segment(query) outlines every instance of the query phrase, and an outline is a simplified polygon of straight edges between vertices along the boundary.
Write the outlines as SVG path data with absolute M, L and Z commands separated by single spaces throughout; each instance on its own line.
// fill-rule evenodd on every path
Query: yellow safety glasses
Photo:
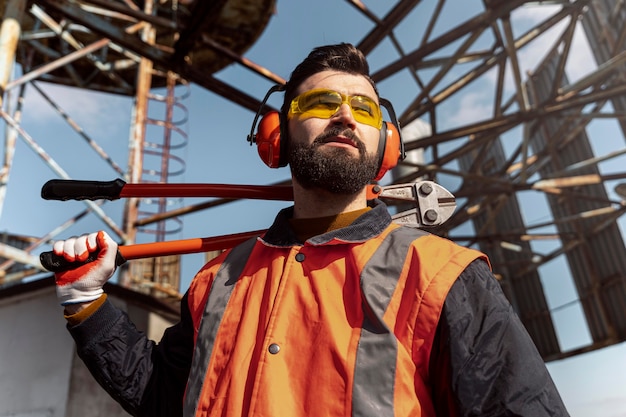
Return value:
M 338 112 L 341 105 L 345 103 L 349 105 L 353 116 L 356 121 L 379 129 L 382 127 L 383 119 L 381 110 L 378 104 L 372 99 L 368 97 L 359 95 L 348 96 L 332 90 L 326 89 L 314 89 L 303 93 L 296 97 L 291 102 L 287 118 L 290 118 L 297 114 L 304 118 L 309 118 L 313 117 L 325 119 L 329 119 Z

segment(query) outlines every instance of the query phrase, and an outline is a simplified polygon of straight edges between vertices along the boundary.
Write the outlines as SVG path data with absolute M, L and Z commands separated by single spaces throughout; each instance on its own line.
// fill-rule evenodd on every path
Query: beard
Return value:
M 363 143 L 352 130 L 333 129 L 318 136 L 310 145 L 289 141 L 288 161 L 293 175 L 300 185 L 306 189 L 318 188 L 323 189 L 335 194 L 354 194 L 362 190 L 377 174 L 379 162 L 377 155 L 368 154 Z M 352 140 L 357 146 L 359 153 L 357 158 L 346 149 L 341 148 L 319 149 L 322 144 L 327 143 L 329 138 L 342 135 Z

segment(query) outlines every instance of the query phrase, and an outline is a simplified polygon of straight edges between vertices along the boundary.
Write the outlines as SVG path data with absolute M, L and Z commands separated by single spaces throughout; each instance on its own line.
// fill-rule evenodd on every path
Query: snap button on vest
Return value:
M 303 262 L 305 259 L 305 255 L 303 253 L 299 253 L 295 255 L 295 257 L 296 261 L 301 262 Z
M 277 354 L 280 350 L 280 346 L 277 344 L 273 343 L 269 345 L 268 350 L 271 354 Z

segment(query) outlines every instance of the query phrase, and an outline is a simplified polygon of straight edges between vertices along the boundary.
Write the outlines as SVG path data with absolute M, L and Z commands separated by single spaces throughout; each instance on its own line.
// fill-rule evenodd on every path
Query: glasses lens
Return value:
M 314 117 L 329 118 L 337 112 L 343 101 L 340 94 L 329 90 L 313 90 L 299 96 L 296 99 L 299 111 L 301 113 L 310 115 Z
M 382 121 L 380 110 L 379 106 L 374 101 L 367 97 L 361 96 L 351 96 L 350 104 L 354 118 L 359 122 L 377 127 L 380 127 L 379 121 Z
M 345 102 L 350 105 L 353 116 L 358 122 L 379 128 L 382 126 L 382 115 L 379 107 L 376 102 L 369 98 L 364 96 L 343 96 L 339 93 L 331 90 L 321 89 L 316 89 L 304 93 L 296 97 L 291 104 L 289 115 L 300 114 L 305 117 L 315 117 L 327 119 L 332 117 L 339 109 L 341 105 Z

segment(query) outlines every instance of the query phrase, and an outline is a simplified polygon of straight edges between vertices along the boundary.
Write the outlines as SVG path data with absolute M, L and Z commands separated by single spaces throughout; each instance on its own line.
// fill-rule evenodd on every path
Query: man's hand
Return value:
M 71 304 L 91 302 L 99 298 L 103 292 L 102 285 L 114 274 L 116 267 L 115 262 L 117 251 L 117 243 L 110 238 L 103 230 L 98 232 L 55 242 L 53 250 L 56 255 L 63 256 L 67 262 L 84 262 L 91 253 L 98 251 L 96 260 L 81 265 L 77 268 L 55 273 L 57 295 L 62 305 L 66 306 Z

